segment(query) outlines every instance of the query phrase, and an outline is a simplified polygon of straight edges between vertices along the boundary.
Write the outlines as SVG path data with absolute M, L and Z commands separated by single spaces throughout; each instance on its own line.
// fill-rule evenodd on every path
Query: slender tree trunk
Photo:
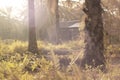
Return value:
M 102 13 L 102 9 L 100 4 L 101 2 L 101 0 L 85 0 L 85 8 L 82 10 L 86 13 L 87 17 L 85 21 L 86 26 L 85 31 L 86 29 L 86 35 L 85 40 L 86 44 L 85 49 L 85 53 L 83 59 L 81 63 L 82 67 L 86 67 L 84 66 L 86 65 L 90 66 L 89 65 L 93 67 L 102 66 L 100 65 L 104 66 L 100 69 L 104 69 L 105 67 L 105 59 L 103 54 L 104 52 L 103 37 L 103 28 Z
M 29 12 L 29 40 L 28 51 L 32 52 L 33 53 L 37 53 L 38 51 L 37 42 L 36 37 L 36 33 L 35 20 L 35 15 L 34 11 L 35 13 L 34 6 L 34 0 L 28 0 Z
M 55 10 L 56 20 L 56 30 L 57 34 L 56 41 L 58 45 L 60 42 L 60 33 L 59 20 L 59 5 L 58 7 L 59 0 L 56 0 L 56 6 Z

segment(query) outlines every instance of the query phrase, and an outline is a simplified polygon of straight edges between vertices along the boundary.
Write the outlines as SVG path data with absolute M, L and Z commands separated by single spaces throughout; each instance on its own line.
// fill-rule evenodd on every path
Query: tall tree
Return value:
M 104 52 L 103 37 L 103 28 L 102 13 L 102 8 L 100 2 L 101 4 L 101 0 L 85 0 L 85 6 L 83 10 L 86 13 L 87 17 L 85 20 L 86 28 L 85 26 L 86 33 L 85 42 L 86 40 L 85 53 L 83 59 L 81 63 L 82 66 L 85 67 L 85 65 L 89 65 L 93 67 L 97 67 L 98 66 L 103 65 L 102 69 L 105 68 L 105 59 L 103 54 Z
M 59 20 L 59 5 L 58 7 L 59 0 L 56 0 L 56 6 L 55 10 L 56 18 L 56 29 L 57 35 L 56 42 L 59 43 L 60 43 L 60 33 Z
M 56 34 L 55 39 L 56 37 L 55 43 L 57 43 L 57 45 L 60 41 L 60 33 L 59 20 L 59 4 L 58 6 L 59 0 L 48 0 L 48 6 L 50 10 L 51 13 L 53 13 L 51 14 L 55 16 L 55 21 L 54 25 L 55 23 Z
M 33 53 L 37 53 L 38 51 L 37 42 L 36 37 L 36 33 L 35 20 L 35 12 L 34 8 L 35 10 L 34 5 L 34 0 L 28 0 L 29 14 L 29 40 L 28 51 L 32 52 Z

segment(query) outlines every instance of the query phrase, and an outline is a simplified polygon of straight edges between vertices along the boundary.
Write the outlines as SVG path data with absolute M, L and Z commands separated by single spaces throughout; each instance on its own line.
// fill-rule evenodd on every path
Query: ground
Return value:
M 3 80 L 7 79 L 8 80 L 94 80 L 119 80 L 120 78 L 120 62 L 119 51 L 117 51 L 120 48 L 118 47 L 116 48 L 117 50 L 111 50 L 114 48 L 108 47 L 109 48 L 107 52 L 106 50 L 106 58 L 107 64 L 106 62 L 107 68 L 107 72 L 105 73 L 101 72 L 98 68 L 94 69 L 90 69 L 90 66 L 86 66 L 86 70 L 82 70 L 79 66 L 80 58 L 81 60 L 84 49 L 84 45 L 82 41 L 74 41 L 67 43 L 61 44 L 56 46 L 49 43 L 41 42 L 43 41 L 38 41 L 39 53 L 40 54 L 37 54 L 31 53 L 27 51 L 27 42 L 15 41 L 5 42 L 1 41 L 0 44 L 0 79 Z M 44 50 L 42 53 L 41 50 Z M 117 53 L 112 53 L 115 52 Z M 113 54 L 108 54 L 111 53 Z M 45 53 L 47 54 L 44 54 Z M 47 57 L 44 57 L 45 56 Z

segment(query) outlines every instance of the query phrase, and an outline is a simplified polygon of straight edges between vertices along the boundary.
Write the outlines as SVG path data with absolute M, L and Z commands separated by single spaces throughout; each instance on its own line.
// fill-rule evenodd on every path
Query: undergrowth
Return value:
M 60 56 L 54 53 L 54 50 L 64 49 L 71 50 L 77 50 L 79 46 L 78 42 L 71 42 L 59 45 L 58 46 L 50 44 L 51 43 L 46 43 L 39 41 L 38 40 L 39 54 L 31 53 L 27 51 L 27 42 L 15 41 L 10 42 L 6 42 L 1 40 L 0 43 L 0 80 L 120 80 L 120 65 L 116 64 L 112 65 L 110 62 L 110 59 L 108 59 L 106 64 L 107 70 L 107 71 L 108 72 L 104 73 L 98 68 L 91 69 L 90 66 L 86 66 L 86 69 L 84 70 L 74 63 L 70 66 L 68 67 L 67 65 L 65 68 L 64 64 L 62 67 L 61 64 L 59 62 Z M 71 53 L 70 55 L 61 56 L 67 58 L 69 58 L 67 57 L 73 58 Z M 50 54 L 42 55 L 45 53 L 40 51 L 43 50 L 43 49 L 49 53 Z M 111 52 L 113 48 L 112 49 L 110 45 L 108 48 L 110 49 L 107 53 Z M 64 68 L 66 69 L 63 69 Z

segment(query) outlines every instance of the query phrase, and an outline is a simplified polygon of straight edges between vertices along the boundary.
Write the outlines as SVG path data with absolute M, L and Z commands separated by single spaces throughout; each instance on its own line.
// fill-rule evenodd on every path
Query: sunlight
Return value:
M 0 7 L 11 7 L 11 6 L 15 7 L 22 8 L 22 4 L 24 3 L 24 0 L 0 0 Z
M 8 8 L 11 8 L 13 10 L 9 13 L 11 13 L 11 17 L 20 17 L 20 15 L 24 7 L 25 3 L 26 0 L 0 0 L 0 9 L 2 10 L 6 9 L 5 10 Z M 7 12 L 9 12 L 8 10 Z

